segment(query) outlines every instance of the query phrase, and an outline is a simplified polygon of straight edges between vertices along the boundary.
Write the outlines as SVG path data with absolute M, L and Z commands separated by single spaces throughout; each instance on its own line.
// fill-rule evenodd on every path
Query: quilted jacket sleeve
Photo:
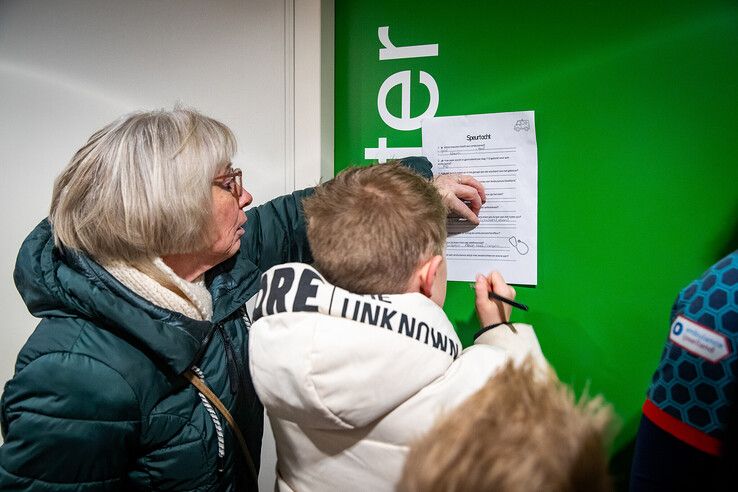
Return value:
M 54 352 L 39 356 L 17 371 L 15 377 L 7 383 L 3 396 L 1 412 L 4 443 L 0 449 L 0 490 L 77 491 L 106 490 L 125 490 L 126 471 L 130 466 L 140 431 L 140 412 L 135 393 L 122 377 L 103 362 L 83 355 L 63 352 Z
M 312 194 L 312 189 L 306 189 L 276 198 L 260 206 L 247 210 L 248 221 L 245 227 L 246 231 L 241 241 L 241 249 L 238 255 L 244 255 L 263 272 L 275 265 L 288 262 L 303 262 L 310 263 L 312 259 L 307 240 L 305 220 L 302 207 L 302 199 Z
M 433 178 L 432 169 L 432 165 L 429 160 L 425 157 L 421 156 L 414 156 L 412 157 L 407 157 L 403 158 L 400 162 L 405 166 L 413 170 L 428 179 Z

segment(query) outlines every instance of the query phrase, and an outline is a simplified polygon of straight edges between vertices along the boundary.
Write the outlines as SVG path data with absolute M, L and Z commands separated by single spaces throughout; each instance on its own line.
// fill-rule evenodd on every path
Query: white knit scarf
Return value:
M 202 275 L 192 282 L 188 282 L 177 275 L 161 258 L 158 257 L 152 260 L 151 265 L 184 294 L 186 298 L 167 288 L 150 276 L 130 264 L 120 261 L 109 262 L 102 265 L 106 270 L 125 286 L 154 305 L 180 313 L 197 320 L 211 320 L 213 311 L 211 294 L 207 289 Z

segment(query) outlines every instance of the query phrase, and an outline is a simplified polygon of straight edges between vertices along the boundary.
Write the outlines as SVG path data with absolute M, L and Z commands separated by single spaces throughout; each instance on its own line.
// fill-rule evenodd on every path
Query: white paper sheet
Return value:
M 535 285 L 537 281 L 537 149 L 533 111 L 431 118 L 423 121 L 422 129 L 423 153 L 433 164 L 435 174 L 462 173 L 472 175 L 484 185 L 488 199 L 480 212 L 480 225 L 475 227 L 467 222 L 449 218 L 446 248 L 449 280 L 473 281 L 477 273 L 486 274 L 493 270 L 500 271 L 508 283 Z

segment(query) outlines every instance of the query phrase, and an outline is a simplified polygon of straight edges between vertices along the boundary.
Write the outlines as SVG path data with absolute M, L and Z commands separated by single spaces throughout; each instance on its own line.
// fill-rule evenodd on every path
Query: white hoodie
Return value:
M 505 325 L 495 328 L 478 339 L 475 345 L 462 351 L 460 341 L 442 309 L 420 293 L 374 296 L 356 295 L 328 283 L 311 266 L 295 263 L 273 267 L 263 275 L 250 334 L 250 369 L 254 386 L 268 413 L 277 446 L 277 490 L 316 491 L 345 490 L 391 491 L 399 479 L 409 446 L 429 429 L 441 414 L 446 414 L 479 389 L 510 358 L 520 361 L 530 354 L 542 368 L 546 366 L 536 336 L 529 325 L 515 324 L 515 332 Z

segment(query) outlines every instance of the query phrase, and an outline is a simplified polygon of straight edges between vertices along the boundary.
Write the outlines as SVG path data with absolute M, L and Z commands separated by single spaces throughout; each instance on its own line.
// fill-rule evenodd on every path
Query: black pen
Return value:
M 529 310 L 528 306 L 495 293 L 491 291 L 488 294 L 488 298 L 491 300 L 495 300 L 506 303 L 512 306 L 525 311 Z M 470 283 L 469 287 L 473 289 L 475 288 L 475 284 Z
M 522 310 L 527 311 L 529 310 L 528 306 L 524 304 L 515 301 L 495 293 L 496 292 L 489 292 L 488 296 L 490 300 L 497 300 L 505 303 Z

